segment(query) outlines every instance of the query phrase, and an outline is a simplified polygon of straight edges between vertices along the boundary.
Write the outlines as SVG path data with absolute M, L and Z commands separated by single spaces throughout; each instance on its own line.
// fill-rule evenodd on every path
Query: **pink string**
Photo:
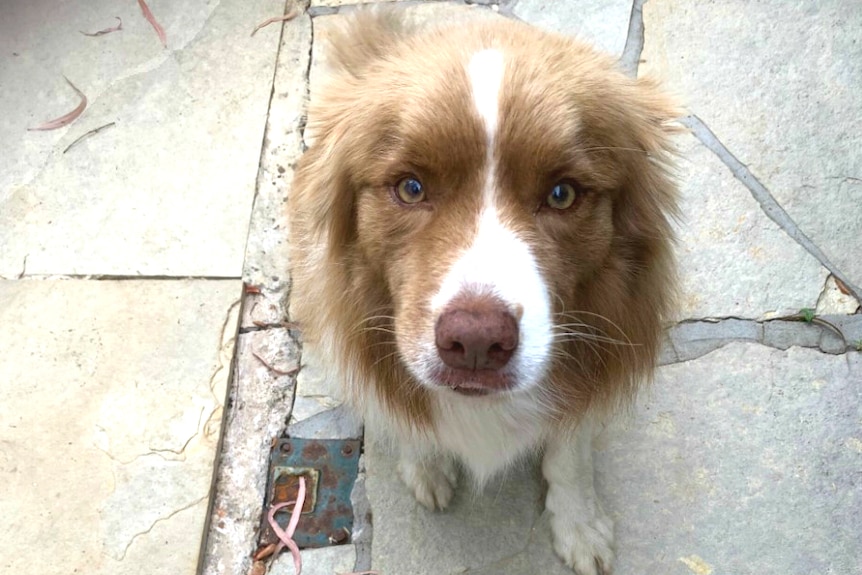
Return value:
M 280 541 L 273 554 L 276 557 L 285 546 L 289 548 L 293 557 L 296 575 L 301 575 L 302 563 L 300 552 L 297 544 L 292 538 L 298 523 L 303 508 L 306 495 L 306 486 L 304 476 L 299 476 L 299 488 L 296 501 L 285 502 L 271 506 L 267 516 L 269 524 Z M 282 530 L 275 520 L 275 515 L 277 511 L 290 505 L 294 505 L 288 525 L 287 530 Z

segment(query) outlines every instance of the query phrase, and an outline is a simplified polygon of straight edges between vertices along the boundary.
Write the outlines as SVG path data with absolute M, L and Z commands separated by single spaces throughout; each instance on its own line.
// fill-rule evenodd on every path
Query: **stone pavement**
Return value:
M 361 429 L 338 408 L 317 368 L 325 360 L 302 346 L 289 321 L 285 199 L 304 143 L 303 99 L 319 80 L 326 29 L 354 7 L 350 1 L 312 0 L 296 19 L 249 34 L 256 24 L 285 10 L 283 1 L 148 2 L 168 35 L 165 50 L 133 1 L 118 6 L 105 0 L 74 4 L 36 0 L 0 6 L 0 322 L 0 532 L 0 566 L 4 573 L 194 573 L 200 573 L 245 575 L 252 571 L 271 439 L 287 432 L 322 437 L 360 435 Z M 484 1 L 399 1 L 417 22 L 509 17 L 586 39 L 619 56 L 624 70 L 660 77 L 688 106 L 679 167 L 684 217 L 679 225 L 683 299 L 668 335 L 658 379 L 628 414 L 603 431 L 597 444 L 597 488 L 616 524 L 619 574 L 862 573 L 862 353 L 862 97 L 862 6 L 854 0 L 826 0 L 816 3 L 648 0 Z M 357 521 L 352 544 L 303 552 L 305 575 L 375 569 L 386 575 L 567 573 L 550 551 L 534 461 L 506 475 L 482 493 L 459 491 L 453 510 L 434 515 L 418 507 L 395 479 L 393 460 L 368 437 L 353 500 Z M 25 131 L 77 105 L 63 74 L 87 95 L 90 106 L 72 125 L 49 133 Z M 95 38 L 79 34 L 113 25 L 122 16 L 124 30 Z M 293 573 L 290 557 L 281 557 L 269 572 Z M 89 130 L 115 124 L 63 151 Z

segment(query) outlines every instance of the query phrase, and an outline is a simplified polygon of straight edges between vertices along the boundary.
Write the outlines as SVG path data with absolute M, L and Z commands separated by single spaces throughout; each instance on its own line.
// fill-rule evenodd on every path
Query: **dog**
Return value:
M 572 39 L 504 19 L 417 31 L 404 23 L 395 11 L 358 13 L 330 39 L 330 77 L 324 88 L 312 94 L 307 117 L 315 139 L 298 163 L 289 201 L 292 274 L 291 314 L 304 335 L 332 365 L 347 402 L 399 444 L 399 474 L 418 502 L 430 509 L 444 509 L 453 497 L 459 463 L 479 486 L 527 453 L 541 451 L 554 550 L 579 575 L 610 573 L 613 561 L 613 527 L 594 491 L 591 443 L 597 422 L 629 400 L 654 369 L 664 319 L 672 305 L 675 281 L 672 224 L 677 208 L 672 137 L 679 110 L 654 81 L 625 77 L 612 58 Z

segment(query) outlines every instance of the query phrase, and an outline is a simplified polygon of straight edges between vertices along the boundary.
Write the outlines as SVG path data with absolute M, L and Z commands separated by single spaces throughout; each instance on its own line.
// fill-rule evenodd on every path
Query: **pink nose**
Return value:
M 438 354 L 444 364 L 453 369 L 484 370 L 499 370 L 507 364 L 517 348 L 519 341 L 519 328 L 517 319 L 512 315 L 503 303 L 494 298 L 463 298 L 440 315 L 435 326 L 435 337 Z

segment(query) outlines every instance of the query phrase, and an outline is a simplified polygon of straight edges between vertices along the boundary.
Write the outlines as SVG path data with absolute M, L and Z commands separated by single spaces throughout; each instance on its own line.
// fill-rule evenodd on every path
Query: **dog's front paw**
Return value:
M 416 500 L 422 505 L 430 510 L 445 509 L 452 500 L 457 480 L 457 472 L 453 462 L 446 458 L 438 457 L 429 459 L 417 460 L 402 457 L 398 465 L 398 471 L 403 481 L 412 491 Z
M 611 573 L 614 556 L 613 549 L 613 523 L 606 515 L 600 514 L 587 521 L 583 521 L 575 517 L 554 514 L 551 518 L 551 525 L 554 549 L 561 559 L 579 575 L 607 575 Z

